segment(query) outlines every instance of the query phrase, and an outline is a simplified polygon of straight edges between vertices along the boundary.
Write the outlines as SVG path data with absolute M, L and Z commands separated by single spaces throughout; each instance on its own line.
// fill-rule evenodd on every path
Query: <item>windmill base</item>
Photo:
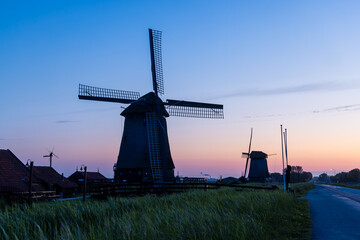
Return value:
M 133 168 L 129 169 L 119 169 L 115 170 L 115 181 L 118 182 L 136 183 L 147 182 L 154 182 L 150 169 L 136 168 Z M 174 171 L 173 169 L 168 169 L 165 173 L 164 180 L 162 181 L 167 182 L 175 182 Z

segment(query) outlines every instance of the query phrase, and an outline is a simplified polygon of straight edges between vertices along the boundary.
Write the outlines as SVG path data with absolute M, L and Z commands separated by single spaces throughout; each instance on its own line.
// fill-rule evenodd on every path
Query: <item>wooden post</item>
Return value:
M 285 129 L 284 136 L 284 140 L 285 152 L 286 162 L 286 166 L 288 166 L 288 161 L 287 146 L 287 129 Z
M 287 130 L 285 127 L 284 138 L 284 143 L 285 151 L 286 165 L 286 169 L 287 169 L 289 165 L 288 164 L 288 159 L 287 144 Z M 287 184 L 289 188 L 290 184 L 290 180 L 289 178 L 289 183 Z M 290 189 L 286 189 L 287 191 Z
M 29 179 L 28 194 L 28 202 L 29 206 L 32 206 L 32 183 L 33 167 L 33 161 L 30 161 L 30 175 Z
M 87 168 L 85 165 L 84 170 L 84 187 L 83 198 L 84 203 L 86 199 L 87 180 Z

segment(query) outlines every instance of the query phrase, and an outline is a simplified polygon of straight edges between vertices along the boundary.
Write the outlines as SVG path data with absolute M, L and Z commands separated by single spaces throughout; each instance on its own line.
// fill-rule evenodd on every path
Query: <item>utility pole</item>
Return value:
M 288 161 L 287 146 L 287 129 L 285 128 L 284 136 L 285 150 L 286 164 L 286 168 L 288 165 Z
M 28 205 L 31 206 L 32 204 L 32 184 L 33 168 L 33 161 L 30 161 L 30 169 L 29 167 L 30 173 L 29 181 L 28 192 Z
M 286 190 L 285 177 L 285 173 L 284 158 L 284 148 L 283 144 L 284 146 L 283 141 L 283 130 L 282 125 L 280 125 L 281 127 L 281 137 L 282 153 L 282 157 L 283 171 L 282 170 L 283 174 L 283 178 L 284 188 L 284 193 Z

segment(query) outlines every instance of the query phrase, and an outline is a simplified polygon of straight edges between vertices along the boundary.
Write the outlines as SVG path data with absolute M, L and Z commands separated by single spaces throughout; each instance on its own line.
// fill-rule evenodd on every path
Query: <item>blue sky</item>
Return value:
M 145 94 L 152 89 L 148 36 L 148 27 L 163 31 L 163 61 L 166 98 L 211 102 L 224 104 L 225 120 L 190 119 L 173 117 L 168 119 L 170 142 L 176 169 L 185 175 L 196 175 L 200 172 L 208 172 L 215 176 L 240 175 L 245 161 L 239 157 L 247 148 L 250 128 L 254 126 L 254 148 L 269 153 L 278 153 L 269 162 L 270 171 L 280 171 L 280 123 L 289 129 L 289 150 L 290 160 L 310 171 L 349 170 L 358 166 L 360 132 L 359 119 L 360 58 L 359 1 L 353 1 L 50 1 L 1 1 L 0 6 L 0 107 L 2 111 L 0 122 L 0 148 L 9 148 L 24 161 L 31 158 L 38 165 L 48 164 L 42 155 L 55 146 L 55 153 L 61 157 L 53 163 L 56 169 L 68 176 L 78 165 L 87 164 L 92 171 L 98 168 L 109 176 L 119 150 L 123 121 L 120 116 L 121 108 L 119 104 L 77 100 L 78 83 L 101 87 L 135 91 Z

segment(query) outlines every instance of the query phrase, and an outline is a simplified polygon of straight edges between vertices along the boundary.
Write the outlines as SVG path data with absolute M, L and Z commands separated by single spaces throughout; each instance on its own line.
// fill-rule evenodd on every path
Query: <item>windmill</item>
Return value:
M 243 152 L 241 156 L 246 157 L 245 173 L 244 174 L 240 179 L 240 181 L 245 182 L 246 182 L 246 176 L 249 160 L 250 158 L 250 165 L 249 169 L 248 180 L 251 182 L 265 182 L 265 179 L 270 176 L 269 175 L 267 162 L 267 158 L 268 156 L 277 155 L 275 154 L 269 154 L 269 155 L 261 151 L 251 151 L 251 146 L 253 133 L 253 129 L 251 127 L 251 132 L 250 139 L 249 148 L 247 153 Z
M 161 48 L 161 38 L 162 32 L 157 30 L 149 29 L 151 64 L 153 91 L 146 94 L 140 97 L 140 93 L 136 92 L 93 87 L 80 84 L 78 97 L 81 99 L 99 101 L 113 102 L 125 104 L 130 104 L 121 114 L 125 119 L 124 128 L 117 162 L 114 166 L 114 175 L 116 181 L 126 181 L 130 182 L 149 181 L 160 182 L 174 180 L 174 164 L 171 155 L 167 131 L 166 117 L 172 116 L 189 117 L 223 119 L 223 105 L 179 100 L 168 99 L 164 101 L 160 99 L 159 94 L 163 95 L 164 91 L 162 61 Z
M 47 150 L 49 151 L 49 154 L 47 155 L 43 155 L 43 157 L 48 157 L 50 161 L 50 167 L 52 167 L 52 160 L 53 156 L 57 158 L 60 158 L 58 156 L 53 153 L 54 149 L 53 147 L 52 151 Z

